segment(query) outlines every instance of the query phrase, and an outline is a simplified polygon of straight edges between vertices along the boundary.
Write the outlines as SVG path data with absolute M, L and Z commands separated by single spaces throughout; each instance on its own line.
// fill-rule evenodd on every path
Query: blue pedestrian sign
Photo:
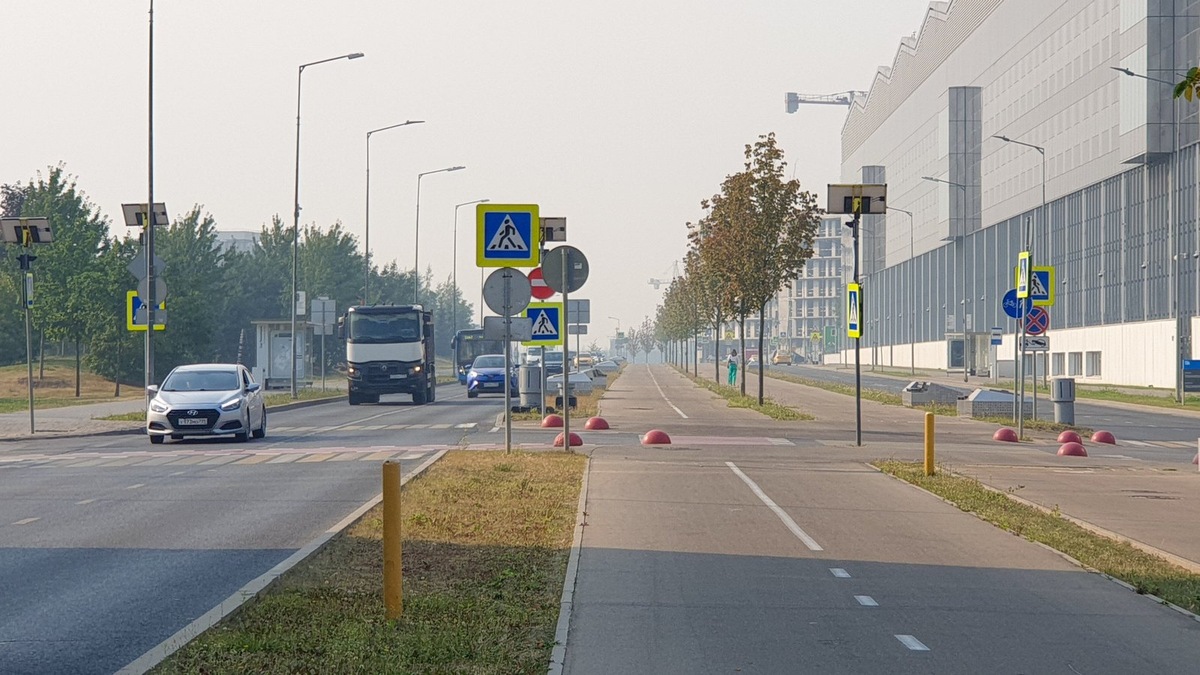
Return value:
M 851 338 L 861 338 L 862 334 L 862 321 L 861 323 L 863 304 L 861 286 L 855 283 L 849 283 L 847 287 L 847 335 Z
M 564 344 L 564 336 L 563 321 L 564 315 L 562 302 L 556 303 L 530 303 L 523 314 L 529 319 L 531 326 L 531 341 L 521 343 L 526 346 L 556 346 Z
M 1033 266 L 1029 272 L 1028 296 L 1032 301 L 1034 306 L 1053 306 L 1055 302 L 1055 284 L 1056 278 L 1054 266 Z M 1019 265 L 1014 271 L 1019 281 L 1020 275 Z
M 478 204 L 477 209 L 477 267 L 537 267 L 539 263 L 541 232 L 538 206 L 533 204 Z
M 1032 298 L 1025 298 L 1023 302 L 1018 299 L 1017 294 L 1017 289 L 1010 289 L 1004 296 L 1002 302 L 1002 306 L 1005 313 L 1010 317 L 1015 319 L 1019 319 L 1028 313 L 1032 305 Z
M 1018 299 L 1027 299 L 1030 295 L 1030 280 L 1029 276 L 1031 261 L 1031 254 L 1027 251 L 1021 251 L 1018 257 L 1018 264 L 1016 274 L 1016 294 Z

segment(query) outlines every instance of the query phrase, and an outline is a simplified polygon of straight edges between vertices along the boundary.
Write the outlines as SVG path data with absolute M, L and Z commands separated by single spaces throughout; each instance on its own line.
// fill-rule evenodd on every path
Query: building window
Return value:
M 1086 353 L 1086 368 L 1085 375 L 1089 377 L 1096 377 L 1101 376 L 1101 352 L 1097 351 L 1091 351 Z
M 1060 376 L 1064 375 L 1065 367 L 1065 353 L 1060 352 L 1052 354 L 1052 369 L 1051 376 Z
M 1069 352 L 1068 376 L 1078 376 L 1082 375 L 1083 367 L 1083 352 Z

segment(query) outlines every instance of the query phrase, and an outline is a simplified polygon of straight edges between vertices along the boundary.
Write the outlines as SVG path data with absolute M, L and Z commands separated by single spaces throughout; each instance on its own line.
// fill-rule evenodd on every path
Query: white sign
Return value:
M 1023 343 L 1023 351 L 1028 352 L 1044 352 L 1049 351 L 1049 337 L 1043 335 L 1039 336 L 1025 336 Z
M 991 331 L 991 335 L 990 344 L 998 346 L 1002 344 L 1002 335 L 1003 335 L 1001 327 L 992 327 Z

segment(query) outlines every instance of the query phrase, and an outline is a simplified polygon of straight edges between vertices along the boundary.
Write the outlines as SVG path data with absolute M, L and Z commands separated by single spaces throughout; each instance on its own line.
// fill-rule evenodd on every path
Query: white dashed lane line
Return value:
M 830 571 L 834 577 L 839 578 L 850 578 L 851 576 L 845 569 L 839 568 L 830 568 Z
M 647 363 L 647 370 L 659 394 L 676 413 L 680 415 L 681 418 L 688 419 L 688 416 L 671 402 L 666 396 L 654 375 L 654 374 Z
M 894 637 L 910 650 L 915 651 L 930 651 L 929 647 L 925 645 L 912 635 L 895 635 Z
M 31 517 L 27 518 L 13 522 L 12 525 L 24 525 L 32 523 L 41 519 L 37 517 Z
M 877 602 L 870 596 L 862 595 L 854 595 L 855 599 L 857 600 L 860 605 L 868 607 L 875 607 L 879 606 Z

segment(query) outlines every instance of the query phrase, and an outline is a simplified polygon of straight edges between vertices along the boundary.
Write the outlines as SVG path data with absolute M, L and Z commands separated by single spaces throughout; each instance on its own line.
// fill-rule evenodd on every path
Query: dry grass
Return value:
M 75 398 L 75 372 L 73 359 L 47 358 L 44 377 L 39 378 L 40 369 L 38 363 L 34 362 L 34 391 L 35 405 L 38 409 L 139 398 L 144 394 L 141 385 L 122 385 L 120 399 L 114 397 L 115 383 L 85 371 L 81 371 L 80 396 Z M 14 412 L 28 409 L 28 388 L 27 365 L 0 366 L 0 412 Z
M 286 574 L 269 594 L 198 638 L 154 671 L 161 673 L 253 672 L 258 673 L 544 673 L 550 658 L 585 457 L 565 453 L 487 453 L 462 451 L 449 453 L 423 476 L 403 488 L 403 525 L 404 615 L 395 622 L 385 619 L 382 595 L 382 509 L 376 507 L 314 558 Z

